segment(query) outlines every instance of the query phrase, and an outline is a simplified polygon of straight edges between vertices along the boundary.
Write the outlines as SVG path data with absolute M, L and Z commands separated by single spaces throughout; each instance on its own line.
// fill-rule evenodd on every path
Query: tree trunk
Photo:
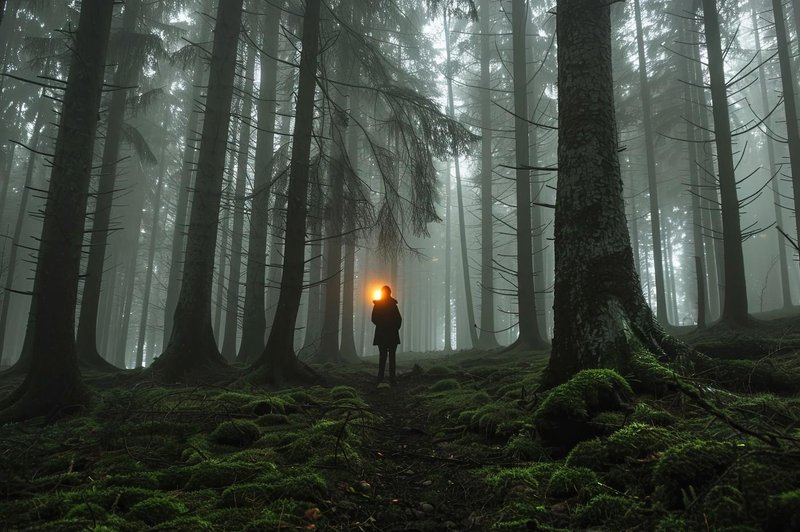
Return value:
M 557 6 L 558 80 L 558 106 L 559 110 L 558 155 L 559 179 L 555 212 L 555 285 L 553 349 L 545 381 L 550 384 L 562 382 L 581 369 L 597 367 L 625 368 L 633 349 L 631 336 L 649 346 L 666 338 L 645 301 L 636 272 L 626 223 L 618 154 L 617 133 L 614 110 L 611 53 L 610 3 L 599 4 L 593 0 L 559 0 Z
M 112 371 L 117 369 L 100 355 L 97 346 L 97 321 L 108 317 L 98 315 L 99 306 L 111 218 L 120 148 L 126 108 L 128 91 L 120 89 L 112 92 L 108 113 L 100 177 L 96 195 L 87 266 L 83 288 L 77 334 L 77 345 L 79 361 L 83 367 L 99 370 Z M 132 63 L 131 54 L 123 54 L 112 82 L 118 87 L 130 87 L 138 84 L 138 75 L 142 65 Z M 141 10 L 141 0 L 126 2 L 122 26 L 122 33 L 135 33 Z
M 519 331 L 518 345 L 528 349 L 546 349 L 548 346 L 538 327 L 533 266 L 533 256 L 532 241 L 529 154 L 529 137 L 527 85 L 527 55 L 526 50 L 527 6 L 526 0 L 512 0 L 513 74 L 515 126 L 516 171 L 517 277 L 517 292 Z
M 264 351 L 266 330 L 265 275 L 267 255 L 267 234 L 268 214 L 271 191 L 270 185 L 274 168 L 274 153 L 277 86 L 277 58 L 281 15 L 280 10 L 282 3 L 276 7 L 266 4 L 267 15 L 266 22 L 262 28 L 263 36 L 262 46 L 265 52 L 260 55 L 260 73 L 259 102 L 257 108 L 258 128 L 249 237 L 242 330 L 242 337 L 237 359 L 250 364 Z
M 639 86 L 642 103 L 642 112 L 645 135 L 645 142 L 650 208 L 650 212 L 656 291 L 656 317 L 664 323 L 668 323 L 667 316 L 666 293 L 664 277 L 664 265 L 658 194 L 653 127 L 652 122 L 653 114 L 645 54 L 641 12 L 639 0 L 634 0 L 639 72 Z
M 5 288 L 14 290 L 17 262 L 17 253 L 21 243 L 22 234 L 28 208 L 29 193 L 33 177 L 36 157 L 36 153 L 31 151 L 28 158 L 24 185 L 22 189 L 20 203 L 9 255 L 8 266 L 5 282 Z M 8 326 L 8 314 L 10 306 L 10 301 L 15 294 L 8 290 L 3 295 L 2 310 L 0 310 L 0 366 L 9 359 L 9 354 L 5 347 L 5 339 Z M 43 123 L 44 115 L 41 108 L 37 114 L 30 143 L 33 150 L 39 150 L 39 141 Z
M 719 171 L 719 181 L 722 216 L 722 227 L 724 250 L 725 296 L 720 320 L 730 325 L 741 325 L 749 320 L 748 312 L 745 270 L 742 247 L 738 200 L 732 149 L 727 93 L 716 0 L 702 0 L 711 90 L 715 141 Z
M 227 366 L 216 345 L 211 323 L 211 290 L 222 184 L 229 128 L 238 38 L 240 29 L 243 0 L 226 0 L 219 3 L 216 20 L 205 117 L 199 152 L 198 167 L 186 245 L 186 258 L 172 334 L 163 354 L 155 360 L 151 368 L 165 380 L 174 380 L 187 373 L 202 370 L 218 370 Z
M 776 163 L 774 142 L 771 135 L 767 135 L 766 140 L 767 145 L 769 170 L 772 177 L 771 187 L 773 192 L 773 198 L 776 226 L 784 228 L 783 214 L 781 204 L 780 179 Z M 758 27 L 758 14 L 754 5 L 751 14 L 751 21 L 754 31 L 754 37 L 756 49 L 759 56 L 757 60 L 759 64 L 758 76 L 760 88 L 762 115 L 766 116 L 770 109 L 766 78 L 767 77 L 763 63 L 763 56 L 761 46 L 760 31 Z M 782 235 L 778 234 L 777 238 L 782 300 L 782 308 L 787 309 L 792 306 L 788 265 L 788 259 L 786 251 L 786 243 Z M 771 117 L 767 117 L 764 125 L 772 131 L 773 123 Z M 795 13 L 796 18 L 800 13 Z
M 189 102 L 184 105 L 189 107 L 182 167 L 177 200 L 172 242 L 170 256 L 169 273 L 164 315 L 163 345 L 167 345 L 172 332 L 174 315 L 180 290 L 181 277 L 184 265 L 186 226 L 190 192 L 192 188 L 192 178 L 196 164 L 199 132 L 198 128 L 201 116 L 200 105 L 202 94 L 202 89 L 206 84 L 204 59 L 199 53 L 194 60 L 193 71 L 194 81 Z M 205 27 L 198 37 L 198 43 L 206 43 L 209 39 L 208 31 Z M 212 4 L 210 0 L 205 0 L 202 13 L 209 13 Z
M 795 88 L 797 82 L 792 73 L 789 43 L 787 35 L 785 17 L 782 0 L 772 0 L 772 6 L 775 26 L 778 56 L 779 58 L 786 124 L 794 202 L 794 212 L 800 214 L 800 131 L 797 114 Z M 796 235 L 800 235 L 800 216 L 795 214 Z
M 445 223 L 445 247 L 444 251 L 445 255 L 445 297 L 444 320 L 445 340 L 444 351 L 449 352 L 453 350 L 452 341 L 452 327 L 451 288 L 451 205 L 451 191 L 450 164 L 448 160 L 446 171 L 446 177 L 445 184 L 446 190 Z
M 11 421 L 60 412 L 84 403 L 88 397 L 81 380 L 75 341 L 75 312 L 86 207 L 92 166 L 92 155 L 96 134 L 107 48 L 114 4 L 103 0 L 83 0 L 63 103 L 44 218 L 33 291 L 31 330 L 30 369 L 21 386 L 0 401 L 0 420 Z
M 296 106 L 292 153 L 289 178 L 285 244 L 280 293 L 274 320 L 265 351 L 256 363 L 254 377 L 256 381 L 280 383 L 289 380 L 309 378 L 311 372 L 297 360 L 294 350 L 294 333 L 303 287 L 304 257 L 306 233 L 307 200 L 310 169 L 310 150 L 313 131 L 314 103 L 319 45 L 320 0 L 308 0 L 304 16 L 299 86 Z
M 490 69 L 491 65 L 490 18 L 490 0 L 481 0 L 480 5 L 481 56 L 480 107 L 481 129 L 481 186 L 480 190 L 481 214 L 481 288 L 480 332 L 477 345 L 483 349 L 490 349 L 498 346 L 495 329 L 494 275 L 493 252 L 494 248 L 493 229 L 493 200 L 492 196 L 493 168 L 492 147 L 493 137 L 491 111 Z
M 166 144 L 166 139 L 162 139 L 162 148 L 160 158 L 161 163 L 158 176 L 156 187 L 155 197 L 152 204 L 153 215 L 147 263 L 148 265 L 145 276 L 145 280 L 138 338 L 135 368 L 144 367 L 144 359 L 145 335 L 147 330 L 151 288 L 155 253 L 159 233 L 159 229 L 163 176 L 166 168 L 165 159 L 166 152 L 165 148 Z M 152 352 L 148 351 L 148 352 L 152 358 Z
M 245 72 L 246 81 L 243 93 L 243 100 L 241 114 L 242 118 L 239 135 L 236 185 L 233 200 L 233 214 L 232 239 L 228 280 L 225 326 L 225 331 L 222 344 L 222 356 L 231 363 L 236 359 L 241 277 L 242 253 L 245 199 L 248 176 L 248 170 L 250 139 L 250 119 L 252 112 L 253 94 L 253 83 L 255 72 L 255 50 L 246 50 L 247 56 Z

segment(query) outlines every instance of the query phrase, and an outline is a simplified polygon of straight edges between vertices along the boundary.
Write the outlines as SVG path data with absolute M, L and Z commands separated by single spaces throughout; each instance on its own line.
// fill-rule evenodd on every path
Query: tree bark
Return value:
M 118 369 L 100 355 L 97 345 L 97 321 L 108 317 L 98 315 L 99 306 L 111 218 L 120 148 L 127 101 L 128 90 L 121 89 L 113 91 L 109 107 L 99 182 L 96 195 L 87 267 L 83 288 L 77 334 L 77 344 L 79 361 L 83 367 L 106 371 L 114 371 Z M 112 82 L 118 87 L 130 87 L 138 84 L 138 75 L 142 65 L 132 64 L 130 54 L 123 54 Z M 141 10 L 141 0 L 126 2 L 121 32 L 127 34 L 136 32 L 137 23 Z
M 652 243 L 655 274 L 656 294 L 656 318 L 668 325 L 667 312 L 664 264 L 658 195 L 653 126 L 652 121 L 653 114 L 645 54 L 641 12 L 639 0 L 634 0 L 637 45 L 639 68 L 639 86 L 642 105 L 642 113 L 645 136 L 645 145 L 648 181 Z
M 245 200 L 248 171 L 250 140 L 251 133 L 250 120 L 252 112 L 253 94 L 253 84 L 255 72 L 255 50 L 248 50 L 245 71 L 246 80 L 242 97 L 243 101 L 240 115 L 243 119 L 240 127 L 238 148 L 236 185 L 233 198 L 233 222 L 231 234 L 232 239 L 227 290 L 225 328 L 221 351 L 224 358 L 231 363 L 235 360 L 237 351 L 237 340 L 239 317 L 241 276 Z
M 304 255 L 306 232 L 307 201 L 310 167 L 310 150 L 313 133 L 314 103 L 319 46 L 320 0 L 307 0 L 303 23 L 303 30 L 300 74 L 293 135 L 293 144 L 289 178 L 285 244 L 280 293 L 274 320 L 265 351 L 255 365 L 254 380 L 278 383 L 296 379 L 306 379 L 312 376 L 310 371 L 297 360 L 294 350 L 294 333 L 303 287 Z
M 530 183 L 529 158 L 529 126 L 528 121 L 526 30 L 527 26 L 527 0 L 513 0 L 512 17 L 514 107 L 515 119 L 516 179 L 517 286 L 517 294 L 519 329 L 518 345 L 530 349 L 546 349 L 548 345 L 538 328 L 533 265 Z
M 617 132 L 614 109 L 611 52 L 610 3 L 599 4 L 593 0 L 559 0 L 557 6 L 558 78 L 558 106 L 559 110 L 558 155 L 559 178 L 555 212 L 555 284 L 553 348 L 545 382 L 551 384 L 562 382 L 581 369 L 599 367 L 625 368 L 633 350 L 631 343 L 633 335 L 648 347 L 667 339 L 644 299 L 636 272 L 626 223 L 618 154 Z
M 451 287 L 451 228 L 451 189 L 450 164 L 448 160 L 446 171 L 446 176 L 445 185 L 446 189 L 445 224 L 445 275 L 444 286 L 445 290 L 444 327 L 445 338 L 444 351 L 449 352 L 453 350 L 452 339 L 452 328 Z
M 226 154 L 238 38 L 240 31 L 243 0 L 220 1 L 217 13 L 209 80 L 207 103 L 199 152 L 198 167 L 186 245 L 186 259 L 179 298 L 176 309 L 172 334 L 163 354 L 155 360 L 151 368 L 163 379 L 174 380 L 192 372 L 206 370 L 214 371 L 227 366 L 216 345 L 211 323 L 211 292 L 217 232 L 220 210 L 221 188 Z
M 729 325 L 743 325 L 749 320 L 748 312 L 745 270 L 742 247 L 740 220 L 731 138 L 727 93 L 716 0 L 702 0 L 711 90 L 715 141 L 719 171 L 719 183 L 722 214 L 722 226 L 724 249 L 725 296 L 720 320 Z
M 35 327 L 31 332 L 30 369 L 21 386 L 0 401 L 0 421 L 14 421 L 61 411 L 84 403 L 87 399 L 87 392 L 81 380 L 75 341 L 75 312 L 84 226 L 98 116 L 102 91 L 107 46 L 113 11 L 113 3 L 102 0 L 84 0 L 81 6 L 80 18 L 65 91 L 45 211 L 33 291 L 32 316 Z
M 163 176 L 166 169 L 165 158 L 166 152 L 165 148 L 166 144 L 166 139 L 162 139 L 162 148 L 160 156 L 161 165 L 160 165 L 156 187 L 155 197 L 152 204 L 153 214 L 147 263 L 148 267 L 145 276 L 145 280 L 139 330 L 138 337 L 135 368 L 144 367 L 144 357 L 145 337 L 147 329 L 150 301 L 150 296 L 153 272 L 155 252 L 159 234 L 159 229 Z M 148 352 L 152 358 L 153 353 L 149 350 Z
M 467 323 L 472 349 L 478 345 L 478 337 L 474 312 L 470 271 L 467 245 L 463 195 L 461 183 L 461 172 L 458 151 L 454 143 L 453 147 L 457 197 L 462 274 L 465 296 L 464 305 L 467 316 Z M 446 14 L 444 18 L 445 32 L 447 74 L 448 114 L 451 119 L 455 119 L 454 98 L 452 84 L 453 70 L 451 66 L 450 30 Z
M 480 116 L 481 120 L 481 186 L 480 191 L 481 213 L 481 289 L 480 332 L 477 345 L 483 349 L 490 349 L 499 346 L 495 332 L 494 273 L 493 252 L 494 248 L 493 229 L 493 200 L 492 196 L 493 168 L 492 148 L 493 138 L 491 111 L 490 71 L 491 67 L 490 8 L 489 0 L 480 0 L 481 64 Z
M 266 323 L 265 282 L 267 251 L 267 230 L 269 205 L 271 193 L 270 185 L 274 168 L 274 152 L 276 112 L 277 106 L 277 59 L 281 14 L 279 10 L 283 3 L 276 7 L 266 4 L 267 15 L 262 29 L 263 35 L 262 46 L 265 52 L 260 55 L 260 75 L 259 98 L 257 109 L 258 128 L 250 224 L 241 343 L 237 358 L 242 362 L 251 363 L 262 353 L 265 345 Z
M 194 61 L 193 70 L 193 76 L 194 80 L 189 103 L 184 105 L 189 107 L 182 167 L 178 195 L 170 256 L 170 260 L 164 316 L 163 345 L 167 345 L 172 332 L 174 315 L 180 290 L 181 277 L 184 265 L 184 258 L 186 234 L 186 220 L 188 212 L 190 191 L 192 187 L 192 178 L 196 164 L 199 132 L 198 127 L 201 119 L 200 102 L 202 95 L 202 87 L 206 85 L 205 69 L 202 57 L 198 54 Z M 208 30 L 204 27 L 198 38 L 198 42 L 203 43 L 208 41 L 209 37 Z M 211 0 L 205 0 L 203 7 L 203 13 L 208 13 L 211 8 Z

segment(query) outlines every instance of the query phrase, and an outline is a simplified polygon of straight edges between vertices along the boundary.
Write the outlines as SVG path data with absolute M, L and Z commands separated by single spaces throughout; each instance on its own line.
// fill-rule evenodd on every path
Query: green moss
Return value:
M 427 369 L 426 373 L 430 376 L 448 376 L 453 374 L 452 368 L 446 366 L 438 365 L 434 365 Z
M 733 486 L 725 484 L 721 484 L 712 487 L 703 499 L 703 507 L 710 523 L 717 528 L 725 526 L 733 526 L 741 523 L 747 520 L 746 502 L 743 495 L 738 489 Z
M 549 517 L 549 512 L 545 506 L 524 502 L 515 501 L 504 506 L 500 513 L 501 519 L 491 524 L 491 530 L 551 530 L 551 528 L 541 522 Z
M 442 392 L 450 390 L 457 389 L 461 387 L 460 383 L 456 379 L 450 378 L 442 379 L 430 386 L 429 391 L 434 392 Z
M 312 501 L 324 494 L 326 487 L 326 482 L 319 474 L 304 470 L 261 476 L 253 482 L 231 485 L 222 492 L 222 505 L 236 507 L 263 507 L 276 500 L 283 499 L 307 500 Z
M 185 486 L 191 476 L 191 471 L 190 467 L 184 466 L 170 466 L 164 469 L 163 469 L 158 472 L 158 487 L 163 490 L 172 490 L 181 488 Z
M 669 514 L 660 519 L 655 526 L 655 532 L 686 532 L 689 530 L 689 526 L 685 517 L 679 515 Z
M 188 532 L 211 530 L 215 530 L 215 527 L 207 520 L 194 516 L 181 516 L 179 517 L 156 525 L 152 530 L 157 531 L 165 531 Z
M 333 387 L 330 391 L 330 395 L 334 400 L 349 399 L 358 399 L 359 395 L 357 391 L 351 386 L 340 385 Z
M 634 422 L 620 429 L 609 436 L 607 440 L 608 457 L 616 462 L 620 462 L 626 459 L 637 459 L 644 458 L 652 454 L 666 450 L 671 445 L 678 443 L 680 437 L 673 431 L 640 423 Z
M 484 478 L 488 485 L 504 491 L 514 488 L 516 486 L 522 486 L 537 490 L 544 490 L 553 473 L 558 468 L 557 464 L 550 462 L 538 462 L 528 466 L 505 468 L 487 471 Z
M 567 457 L 566 464 L 571 467 L 588 467 L 597 469 L 601 469 L 609 463 L 609 455 L 605 441 L 598 438 L 593 438 L 578 443 L 570 452 Z
M 770 498 L 770 504 L 771 514 L 768 523 L 769 530 L 800 530 L 800 489 L 797 489 L 779 494 Z
M 272 413 L 268 413 L 261 416 L 255 421 L 262 426 L 273 426 L 286 425 L 290 424 L 289 417 L 283 414 Z
M 144 500 L 132 506 L 127 517 L 139 520 L 151 526 L 174 519 L 180 515 L 187 512 L 187 507 L 180 502 L 171 498 L 160 496 Z
M 579 441 L 590 438 L 598 434 L 598 428 L 590 423 L 596 415 L 604 411 L 623 409 L 623 401 L 631 397 L 633 393 L 626 380 L 613 370 L 603 369 L 592 369 L 579 372 L 567 382 L 553 389 L 534 414 L 534 423 L 539 434 L 546 440 L 555 444 L 570 447 Z
M 518 431 L 523 426 L 523 415 L 522 411 L 510 404 L 494 402 L 485 405 L 477 409 L 474 413 L 469 426 L 487 437 L 508 437 Z
M 606 528 L 622 528 L 621 525 L 629 520 L 635 521 L 637 519 L 630 519 L 632 513 L 636 512 L 639 506 L 637 502 L 628 497 L 602 493 L 593 497 L 583 506 L 581 506 L 577 513 L 577 523 L 582 527 L 603 526 Z
M 275 396 L 269 396 L 271 397 L 260 398 L 243 406 L 243 412 L 259 416 L 270 414 L 287 414 L 287 406 L 294 403 L 291 399 Z
M 695 439 L 674 446 L 665 451 L 655 467 L 653 474 L 653 481 L 656 486 L 655 496 L 666 508 L 678 508 L 683 504 L 687 497 L 693 498 L 695 493 L 709 484 L 736 459 L 736 446 L 731 443 Z
M 106 509 L 99 505 L 94 503 L 83 503 L 72 507 L 65 515 L 65 519 L 88 519 L 94 521 L 101 521 L 107 514 Z
M 502 452 L 505 456 L 515 460 L 538 460 L 546 456 L 546 452 L 539 441 L 535 440 L 531 435 L 525 432 L 522 432 L 511 437 L 504 447 Z
M 102 484 L 106 486 L 136 487 L 150 490 L 159 489 L 159 477 L 157 473 L 148 471 L 146 472 L 140 472 L 111 476 L 104 480 Z
M 221 488 L 237 482 L 243 482 L 254 478 L 264 472 L 265 464 L 260 464 L 232 461 L 223 462 L 209 461 L 192 466 L 192 474 L 185 488 L 189 490 L 194 490 L 206 488 Z
M 222 392 L 213 399 L 218 402 L 231 409 L 240 410 L 245 406 L 253 402 L 256 398 L 254 395 L 240 392 Z
M 209 436 L 210 441 L 220 444 L 243 447 L 250 444 L 260 437 L 260 430 L 257 424 L 249 420 L 233 420 L 221 422 Z
M 664 410 L 658 409 L 644 402 L 640 402 L 635 405 L 634 412 L 630 415 L 630 420 L 636 422 L 653 425 L 667 426 L 675 423 L 676 419 L 672 414 Z
M 357 449 L 360 443 L 360 439 L 344 421 L 321 420 L 304 430 L 297 432 L 285 445 L 283 451 L 285 457 L 291 461 L 303 461 L 310 464 L 321 465 L 332 465 L 344 463 L 358 463 L 361 459 Z
M 547 491 L 547 495 L 551 497 L 570 497 L 579 495 L 582 499 L 597 493 L 600 485 L 596 473 L 590 469 L 581 467 L 576 467 L 562 466 L 555 470 L 550 477 Z

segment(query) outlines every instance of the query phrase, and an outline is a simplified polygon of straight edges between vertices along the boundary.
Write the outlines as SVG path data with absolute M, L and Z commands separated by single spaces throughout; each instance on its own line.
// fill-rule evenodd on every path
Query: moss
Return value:
M 215 508 L 208 511 L 199 516 L 213 524 L 215 529 L 230 530 L 243 530 L 253 521 L 260 517 L 260 510 L 245 507 L 231 508 Z
M 549 512 L 545 506 L 524 502 L 516 501 L 504 506 L 500 514 L 502 518 L 491 525 L 491 530 L 549 530 L 551 529 L 539 521 L 549 518 Z
M 672 425 L 676 422 L 676 418 L 671 414 L 664 410 L 658 409 L 644 402 L 640 402 L 636 404 L 633 412 L 630 417 L 630 421 L 638 422 L 646 424 L 664 426 Z
M 205 462 L 192 466 L 192 474 L 184 489 L 193 490 L 208 488 L 221 488 L 236 482 L 240 482 L 247 481 L 254 478 L 263 472 L 265 466 L 262 464 L 256 464 L 236 461 L 220 462 Z
M 259 425 L 264 426 L 273 426 L 286 425 L 290 424 L 289 417 L 283 414 L 273 413 L 266 413 L 268 414 L 261 415 L 256 421 Z
M 537 490 L 546 488 L 548 481 L 558 466 L 554 463 L 550 462 L 540 462 L 522 467 L 503 468 L 486 472 L 484 477 L 487 484 L 503 491 L 508 490 L 517 486 L 522 486 Z
M 442 392 L 450 390 L 457 389 L 461 387 L 460 383 L 456 379 L 450 378 L 442 379 L 430 386 L 429 391 L 434 392 Z
M 599 469 L 603 469 L 609 462 L 609 455 L 605 441 L 598 438 L 594 438 L 578 443 L 570 452 L 566 460 L 566 464 L 571 467 L 587 467 Z
M 434 365 L 427 369 L 426 373 L 430 376 L 448 376 L 453 374 L 452 368 L 446 366 L 438 365 Z
M 470 427 L 478 431 L 486 437 L 508 437 L 519 430 L 523 424 L 523 416 L 522 411 L 512 405 L 503 403 L 494 402 L 486 404 L 475 411 L 470 422 Z
M 66 513 L 65 518 L 68 519 L 88 519 L 94 522 L 101 520 L 107 515 L 106 509 L 99 505 L 91 502 L 89 503 L 84 503 L 74 506 Z
M 213 399 L 231 409 L 240 410 L 246 405 L 252 403 L 254 400 L 254 395 L 238 392 L 222 392 Z
M 152 530 L 157 531 L 174 531 L 178 532 L 209 531 L 215 530 L 215 527 L 207 520 L 194 516 L 180 516 L 178 518 L 163 522 L 155 526 Z
M 602 525 L 606 528 L 622 528 L 628 520 L 635 521 L 637 519 L 630 519 L 632 513 L 635 513 L 639 506 L 636 501 L 628 497 L 602 493 L 593 497 L 583 506 L 581 506 L 577 513 L 577 523 L 582 527 L 589 527 Z
M 330 391 L 330 395 L 334 400 L 349 399 L 358 399 L 359 395 L 357 391 L 351 386 L 340 385 L 333 387 Z
M 596 494 L 600 486 L 596 473 L 590 469 L 582 467 L 576 467 L 562 466 L 555 470 L 550 477 L 547 491 L 547 495 L 551 497 L 570 497 L 578 495 L 582 498 Z
M 603 369 L 592 369 L 579 372 L 567 382 L 553 389 L 534 414 L 534 423 L 538 432 L 544 439 L 557 445 L 569 447 L 580 441 L 598 435 L 598 430 L 590 421 L 600 412 L 612 410 L 620 410 L 624 408 L 624 401 L 632 397 L 633 392 L 625 379 L 613 370 Z
M 109 487 L 113 486 L 130 487 L 136 487 L 151 490 L 159 489 L 159 477 L 156 472 L 140 472 L 111 476 L 104 480 L 102 484 Z
M 680 437 L 675 432 L 660 427 L 656 427 L 636 422 L 628 425 L 611 434 L 607 440 L 608 457 L 616 462 L 620 462 L 626 459 L 639 459 L 644 458 L 652 454 L 666 450 L 669 446 L 679 442 Z
M 235 446 L 247 446 L 260 437 L 260 430 L 257 424 L 249 420 L 233 420 L 221 422 L 209 436 L 210 441 L 220 444 Z
M 800 530 L 800 490 L 792 490 L 770 497 L 770 504 L 771 514 L 768 523 L 769 530 L 779 530 L 783 531 L 796 530 Z
M 269 448 L 249 448 L 233 453 L 225 458 L 225 461 L 242 462 L 260 464 L 270 468 L 274 467 L 274 463 L 277 459 L 277 455 L 273 449 Z
M 361 459 L 357 449 L 361 441 L 344 421 L 321 420 L 304 430 L 296 433 L 286 444 L 284 450 L 285 457 L 291 461 L 304 461 L 310 464 L 319 465 L 333 465 L 343 463 L 358 463 Z M 309 453 L 313 448 L 313 453 Z
M 246 413 L 252 414 L 257 416 L 261 416 L 267 414 L 287 414 L 287 405 L 294 404 L 292 400 L 281 397 L 271 396 L 272 397 L 261 398 L 250 402 L 243 406 L 242 410 Z
M 656 524 L 654 528 L 655 532 L 686 532 L 689 530 L 689 526 L 685 517 L 679 515 L 669 514 L 660 519 Z
M 741 523 L 747 519 L 746 502 L 743 495 L 738 489 L 733 486 L 725 484 L 723 484 L 712 487 L 703 499 L 703 504 L 704 512 L 710 522 L 716 529 L 725 526 L 733 526 Z
M 187 512 L 187 507 L 180 502 L 171 498 L 160 496 L 144 500 L 132 506 L 128 513 L 128 517 L 139 520 L 151 526 L 174 519 L 180 515 Z
M 191 476 L 191 468 L 186 466 L 170 466 L 158 472 L 158 488 L 164 490 L 172 490 L 181 488 L 185 486 Z
M 731 443 L 695 439 L 674 446 L 666 450 L 656 465 L 653 474 L 653 481 L 656 486 L 655 495 L 657 500 L 667 508 L 677 508 L 681 506 L 687 496 L 691 497 L 701 489 L 708 485 L 736 459 L 736 446 Z
M 517 460 L 538 460 L 546 456 L 546 452 L 539 441 L 535 440 L 531 435 L 525 432 L 522 432 L 511 437 L 502 450 L 505 457 Z

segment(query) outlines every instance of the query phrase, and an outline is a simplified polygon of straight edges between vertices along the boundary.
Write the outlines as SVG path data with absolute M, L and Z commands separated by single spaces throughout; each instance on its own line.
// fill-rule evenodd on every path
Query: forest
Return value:
M 800 215 L 800 0 L 0 0 L 0 530 L 205 530 L 521 530 L 800 531 Z

